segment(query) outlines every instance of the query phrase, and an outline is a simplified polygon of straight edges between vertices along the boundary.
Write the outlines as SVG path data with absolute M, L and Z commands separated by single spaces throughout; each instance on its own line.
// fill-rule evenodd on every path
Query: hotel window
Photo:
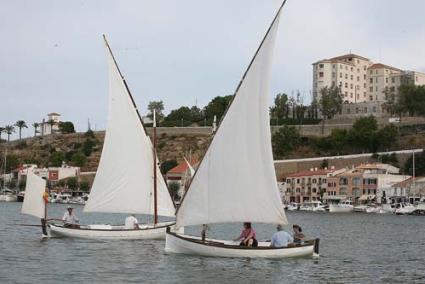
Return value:
M 348 97 L 348 92 L 345 92 L 345 97 Z
M 353 75 L 350 75 L 350 79 L 353 80 Z
M 364 79 L 365 81 L 366 79 L 366 74 L 363 75 Z
M 363 93 L 364 97 L 365 99 L 366 97 L 366 92 Z
M 332 78 L 335 78 L 336 75 L 335 72 L 332 72 Z
M 300 182 L 300 179 L 297 179 L 297 184 L 301 183 Z
M 322 78 L 323 78 L 324 74 L 323 72 L 319 72 L 319 77 Z
M 376 77 L 375 80 L 376 83 L 378 83 L 378 77 Z
M 360 81 L 360 77 L 358 75 L 357 77 L 357 81 L 359 82 Z
M 369 97 L 370 101 L 373 101 L 373 96 L 371 96 Z M 367 114 L 367 109 L 366 112 Z
M 350 98 L 353 98 L 353 93 L 350 93 Z
M 340 78 L 342 78 L 342 72 L 340 72 Z
M 332 68 L 335 69 L 336 67 L 336 65 L 334 64 L 332 64 Z
M 395 91 L 395 87 L 393 85 L 391 88 L 390 86 L 390 91 L 393 92 Z
M 353 89 L 353 84 L 350 84 L 350 89 Z
M 351 67 L 350 70 L 353 71 L 353 67 Z
M 355 110 L 356 114 L 360 113 L 359 112 L 359 108 L 357 106 Z
M 319 64 L 319 68 L 323 68 L 325 66 L 323 64 Z
M 392 84 L 393 83 L 395 83 L 395 78 L 393 76 L 391 79 Z
M 345 79 L 348 79 L 348 74 L 345 74 Z
M 370 83 L 373 83 L 373 78 L 370 78 Z
M 364 67 L 363 65 L 363 70 L 366 71 L 366 67 L 367 69 L 366 64 Z
M 373 74 L 373 70 L 370 70 L 370 74 Z
M 375 89 L 376 93 L 378 90 L 378 86 L 376 86 Z
M 385 78 L 386 83 L 388 83 L 388 78 Z
M 360 69 L 358 67 L 357 70 L 358 74 L 360 71 Z
M 365 82 L 363 85 L 364 89 L 365 88 L 367 87 Z
M 373 87 L 370 87 L 370 90 L 368 91 L 373 92 Z
M 348 84 L 349 83 L 345 82 L 345 88 L 348 88 Z
M 373 106 L 373 112 L 376 112 L 376 106 Z

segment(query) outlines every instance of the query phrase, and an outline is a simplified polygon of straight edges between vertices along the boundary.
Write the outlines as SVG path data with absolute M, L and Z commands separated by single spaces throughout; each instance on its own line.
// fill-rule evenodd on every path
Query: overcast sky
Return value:
M 150 100 L 163 100 L 167 111 L 183 105 L 202 107 L 215 96 L 232 94 L 279 6 L 281 0 L 223 0 L 205 1 L 201 0 L 75 1 L 3 0 L 0 6 L 0 126 L 11 124 L 22 118 L 29 125 L 44 118 L 48 112 L 59 112 L 64 120 L 73 121 L 79 131 L 86 131 L 88 118 L 97 129 L 104 129 L 107 115 L 107 61 L 101 34 L 106 34 L 120 67 L 143 114 Z M 309 103 L 312 84 L 312 63 L 317 60 L 351 52 L 400 68 L 425 72 L 425 0 L 289 0 L 282 14 L 275 53 L 270 100 L 278 92 L 294 93 L 298 89 L 304 96 L 304 101 Z M 31 126 L 23 135 L 31 135 L 33 131 Z

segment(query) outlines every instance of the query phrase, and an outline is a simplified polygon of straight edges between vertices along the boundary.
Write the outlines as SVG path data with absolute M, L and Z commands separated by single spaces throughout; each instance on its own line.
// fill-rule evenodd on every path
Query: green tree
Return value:
M 301 137 L 298 130 L 294 126 L 283 125 L 278 131 L 273 134 L 272 138 L 272 142 L 273 150 L 275 158 L 281 158 L 288 154 L 288 153 L 296 148 L 300 145 L 301 141 Z
M 15 169 L 19 166 L 20 162 L 19 158 L 16 155 L 12 154 L 8 154 L 6 157 L 6 172 L 10 172 L 14 169 Z
M 270 114 L 271 118 L 276 120 L 276 125 L 280 124 L 279 123 L 279 119 L 281 121 L 285 118 L 287 118 L 288 112 L 288 97 L 287 95 L 283 93 L 278 93 L 274 99 L 274 104 L 270 109 Z
M 65 122 L 60 122 L 59 125 L 59 131 L 64 134 L 75 133 L 75 131 L 73 123 L 69 121 Z
M 215 115 L 217 118 L 218 123 L 227 109 L 233 97 L 233 95 L 229 95 L 227 96 L 218 96 L 214 98 L 205 106 L 204 111 L 205 117 L 208 121 L 212 121 Z
M 415 175 L 416 177 L 425 175 L 425 151 L 421 153 L 415 153 Z M 408 159 L 407 159 L 404 165 L 403 171 L 404 173 L 409 175 L 413 175 L 413 156 L 412 156 Z
M 178 197 L 178 193 L 180 189 L 180 184 L 176 182 L 171 182 L 168 187 L 170 195 L 171 196 L 173 200 L 177 200 Z
M 174 110 L 173 110 L 166 116 L 164 120 L 163 125 L 170 126 L 179 126 L 183 123 L 189 124 L 193 121 L 192 112 L 190 108 L 185 106 L 183 106 L 178 109 Z
M 8 125 L 6 126 L 5 127 L 5 131 L 7 135 L 7 140 L 9 143 L 10 139 L 10 135 L 15 132 L 15 129 L 13 125 Z
M 86 131 L 84 135 L 84 136 L 88 138 L 92 138 L 94 139 L 95 137 L 94 132 L 90 129 Z
M 355 146 L 362 150 L 368 150 L 372 152 L 376 152 L 378 145 L 378 138 L 377 134 L 378 128 L 377 122 L 375 117 L 371 115 L 366 117 L 358 118 L 353 125 L 351 131 L 350 129 L 349 135 L 354 146 Z
M 399 134 L 398 128 L 394 124 L 390 124 L 378 130 L 377 136 L 379 140 L 379 145 L 383 150 L 387 150 L 393 146 L 396 141 Z
M 22 128 L 28 128 L 28 126 L 27 126 L 25 121 L 21 120 L 18 120 L 15 124 L 16 128 L 17 126 L 19 130 L 19 140 L 21 140 L 21 136 Z
M 10 189 L 14 189 L 18 186 L 17 185 L 16 179 L 11 179 L 10 181 L 6 183 L 6 187 Z
M 60 167 L 65 159 L 65 154 L 63 152 L 59 151 L 56 151 L 52 153 L 49 158 L 49 162 L 50 166 L 56 167 Z
M 36 122 L 32 124 L 32 125 L 34 129 L 34 136 L 35 138 L 38 132 L 38 128 L 40 127 L 40 124 Z
M 331 146 L 333 150 L 337 153 L 341 153 L 344 149 L 349 143 L 348 138 L 348 131 L 345 129 L 333 129 L 329 137 L 330 146 Z
M 324 133 L 325 121 L 332 118 L 341 111 L 342 107 L 342 103 L 343 101 L 341 92 L 339 88 L 335 86 L 330 87 L 330 88 L 326 86 L 320 90 L 321 95 L 319 103 L 319 109 L 322 115 L 322 136 Z
M 93 150 L 97 143 L 93 140 L 89 138 L 87 138 L 83 144 L 82 151 L 86 156 L 90 156 L 93 151 Z
M 151 117 L 149 118 L 153 119 L 153 113 L 155 110 L 156 114 L 156 118 L 157 122 L 161 122 L 164 117 L 163 111 L 164 109 L 164 104 L 162 100 L 160 101 L 153 101 L 149 102 L 148 107 L 148 112 L 149 110 L 148 117 Z
M 66 183 L 69 189 L 74 190 L 76 190 L 78 187 L 78 179 L 75 177 L 70 177 L 66 179 Z
M 175 160 L 167 160 L 163 162 L 162 162 L 160 167 L 162 175 L 163 174 L 165 174 L 171 169 L 178 165 L 177 161 Z
M 80 185 L 79 187 L 81 191 L 88 192 L 90 188 L 89 182 L 87 181 L 82 181 L 81 180 Z
M 71 158 L 71 162 L 72 162 L 74 166 L 81 167 L 83 167 L 86 163 L 87 159 L 85 155 L 80 152 L 76 152 L 78 153 L 73 154 Z

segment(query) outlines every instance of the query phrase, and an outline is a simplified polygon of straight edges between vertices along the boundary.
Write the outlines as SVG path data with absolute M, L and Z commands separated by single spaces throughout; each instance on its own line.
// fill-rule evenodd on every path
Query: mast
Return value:
M 284 0 L 278 10 L 261 42 L 256 51 L 250 62 L 241 79 L 225 111 L 220 119 L 220 121 L 213 134 L 214 136 L 218 132 L 226 115 L 230 108 L 243 82 L 251 67 L 262 47 L 272 28 L 281 11 L 287 0 Z M 195 172 L 195 173 L 191 179 L 187 189 L 180 203 L 183 204 L 185 198 L 190 189 L 190 187 L 205 157 L 205 154 L 201 159 Z M 207 153 L 212 144 L 211 142 L 205 153 Z M 180 205 L 176 210 L 176 215 L 181 207 Z
M 157 161 L 156 156 L 156 110 L 154 110 L 153 113 L 153 180 L 154 186 L 153 184 L 154 190 L 154 224 L 155 226 L 158 222 L 158 217 L 157 198 L 157 176 L 156 165 Z

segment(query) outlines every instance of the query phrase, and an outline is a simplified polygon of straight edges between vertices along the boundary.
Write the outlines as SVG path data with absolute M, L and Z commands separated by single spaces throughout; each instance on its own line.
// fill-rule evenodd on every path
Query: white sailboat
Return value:
M 143 239 L 164 238 L 166 227 L 174 225 L 175 221 L 165 222 L 158 222 L 158 216 L 175 217 L 175 208 L 168 191 L 167 186 L 158 166 L 155 148 L 155 142 L 152 144 L 144 129 L 140 115 L 126 83 L 118 67 L 111 50 L 105 38 L 104 38 L 107 49 L 109 66 L 109 112 L 108 123 L 101 157 L 98 169 L 84 212 L 120 213 L 133 214 L 145 214 L 154 216 L 153 222 L 149 224 L 139 224 L 140 229 L 125 229 L 124 225 L 89 225 L 78 228 L 69 228 L 56 224 L 50 224 L 51 233 L 56 235 L 81 238 L 106 239 Z M 154 142 L 156 129 L 154 124 Z
M 1 190 L 0 191 L 0 202 L 13 202 L 17 201 L 17 196 L 16 192 L 5 187 L 5 183 L 3 179 L 3 186 Z M 5 150 L 3 168 L 3 177 L 4 179 L 6 175 L 7 159 L 7 150 Z
M 237 222 L 255 222 L 279 224 L 288 224 L 281 202 L 274 169 L 271 142 L 271 134 L 269 122 L 268 97 L 272 55 L 279 18 L 284 2 L 280 8 L 255 55 L 237 88 L 232 102 L 223 118 L 211 143 L 193 178 L 189 187 L 176 214 L 177 228 L 194 225 Z M 219 257 L 252 257 L 281 258 L 313 255 L 314 251 L 318 252 L 318 240 L 307 241 L 302 245 L 294 245 L 293 247 L 275 248 L 270 247 L 270 242 L 258 242 L 258 247 L 249 247 L 241 246 L 233 241 L 203 238 L 195 236 L 177 233 L 167 230 L 165 250 L 168 253 L 177 253 Z
M 28 171 L 27 176 L 25 194 L 21 211 L 21 213 L 34 216 L 41 219 L 42 229 L 43 233 L 42 238 L 49 237 L 46 229 L 47 209 L 46 200 L 44 199 L 46 186 L 46 180 L 36 175 L 32 171 Z

